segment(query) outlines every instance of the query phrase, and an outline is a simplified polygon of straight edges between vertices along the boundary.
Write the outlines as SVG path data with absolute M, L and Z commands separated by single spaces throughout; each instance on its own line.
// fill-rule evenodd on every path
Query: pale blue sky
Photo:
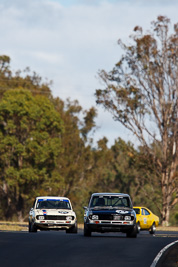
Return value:
M 72 99 L 77 99 L 82 106 L 87 109 L 95 105 L 94 91 L 102 86 L 96 77 L 99 69 L 111 70 L 114 65 L 119 59 L 121 52 L 116 42 L 120 38 L 126 42 L 129 42 L 129 36 L 136 25 L 142 26 L 144 30 L 149 30 L 151 21 L 156 19 L 158 15 L 166 15 L 171 19 L 172 25 L 178 21 L 178 0 L 81 0 L 0 0 L 0 33 L 1 37 L 0 48 L 0 55 L 5 54 L 11 56 L 11 65 L 14 70 L 23 69 L 28 66 L 45 79 L 53 80 L 53 84 L 52 91 L 54 96 L 58 96 L 64 100 L 69 97 Z M 126 132 L 118 123 L 114 121 L 109 113 L 104 112 L 102 108 L 98 108 L 98 112 L 97 125 L 99 129 L 95 134 L 95 141 L 105 136 L 109 139 L 109 145 L 114 144 L 114 139 L 120 137 L 135 142 L 131 134 Z

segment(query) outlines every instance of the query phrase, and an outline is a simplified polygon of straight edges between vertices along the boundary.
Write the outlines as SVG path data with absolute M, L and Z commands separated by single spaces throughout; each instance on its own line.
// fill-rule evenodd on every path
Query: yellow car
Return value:
M 150 234 L 154 234 L 159 223 L 159 217 L 153 214 L 148 208 L 135 206 L 136 207 L 133 207 L 136 213 L 136 215 L 137 231 L 140 232 L 140 230 L 149 230 Z

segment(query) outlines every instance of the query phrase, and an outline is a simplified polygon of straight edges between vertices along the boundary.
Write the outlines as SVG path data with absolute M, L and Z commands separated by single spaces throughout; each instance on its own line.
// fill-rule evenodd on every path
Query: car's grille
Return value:
M 113 220 L 113 215 L 105 214 L 100 214 L 99 216 L 99 220 Z
M 67 218 L 68 216 L 54 215 L 42 215 L 44 216 L 44 220 L 66 220 L 66 216 Z M 38 220 L 41 215 L 38 215 L 37 218 Z M 74 218 L 74 216 L 69 216 L 72 217 L 72 221 Z
M 54 215 L 45 215 L 45 219 L 48 220 L 66 220 L 66 216 Z
M 98 214 L 98 220 L 111 220 L 109 221 L 118 220 L 116 221 L 120 220 L 124 220 L 124 216 L 123 215 L 119 215 L 115 214 L 117 215 L 107 214 Z M 92 215 L 90 215 L 89 218 L 92 219 Z
M 120 215 L 113 215 L 113 220 L 118 220 L 116 221 L 120 220 L 124 220 L 124 216 Z

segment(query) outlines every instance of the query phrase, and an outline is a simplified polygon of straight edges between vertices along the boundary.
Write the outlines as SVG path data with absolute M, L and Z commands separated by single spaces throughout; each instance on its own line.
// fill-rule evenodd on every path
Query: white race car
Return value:
M 40 230 L 66 230 L 66 233 L 77 233 L 77 220 L 75 212 L 73 211 L 71 203 L 69 199 L 65 197 L 43 196 L 39 197 L 36 197 L 34 204 L 29 213 L 29 232 L 37 232 L 38 228 Z

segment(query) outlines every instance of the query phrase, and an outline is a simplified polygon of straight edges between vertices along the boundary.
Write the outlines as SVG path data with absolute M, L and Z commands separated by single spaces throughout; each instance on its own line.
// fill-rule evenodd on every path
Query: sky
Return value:
M 171 19 L 171 25 L 178 22 L 178 0 L 69 0 L 0 0 L 0 55 L 8 55 L 11 59 L 11 66 L 12 70 L 22 70 L 29 67 L 44 79 L 52 80 L 53 84 L 51 88 L 54 97 L 59 97 L 64 100 L 68 98 L 72 100 L 78 100 L 83 109 L 88 109 L 92 107 L 97 108 L 98 115 L 96 120 L 97 130 L 93 136 L 95 143 L 104 136 L 107 137 L 109 146 L 113 145 L 115 140 L 120 137 L 126 141 L 136 142 L 136 140 L 119 122 L 115 122 L 110 114 L 101 107 L 96 105 L 95 91 L 102 88 L 101 82 L 98 78 L 98 71 L 102 69 L 110 71 L 119 60 L 122 52 L 117 43 L 118 39 L 122 39 L 125 43 L 129 44 L 129 37 L 133 32 L 134 27 L 138 25 L 142 27 L 144 31 L 149 30 L 151 21 L 155 20 L 160 15 L 164 15 Z

